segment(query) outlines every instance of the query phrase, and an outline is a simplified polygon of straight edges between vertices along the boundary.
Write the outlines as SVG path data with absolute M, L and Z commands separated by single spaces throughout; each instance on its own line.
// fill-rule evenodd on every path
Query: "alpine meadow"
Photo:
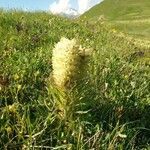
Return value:
M 103 2 L 95 6 L 77 18 L 72 19 L 42 11 L 36 11 L 8 10 L 0 9 L 0 150 L 150 150 L 150 0 L 104 0 Z

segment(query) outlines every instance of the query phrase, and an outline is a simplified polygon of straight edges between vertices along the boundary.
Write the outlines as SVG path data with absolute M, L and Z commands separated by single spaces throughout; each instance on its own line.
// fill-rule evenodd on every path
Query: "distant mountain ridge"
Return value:
M 71 8 L 67 8 L 67 9 L 59 13 L 56 14 L 62 16 L 69 18 L 75 18 L 79 16 L 80 15 L 76 9 Z
M 75 18 L 79 16 L 79 15 L 78 11 L 72 8 L 67 8 L 67 10 L 63 13 L 62 14 L 62 15 L 67 17 L 70 18 Z

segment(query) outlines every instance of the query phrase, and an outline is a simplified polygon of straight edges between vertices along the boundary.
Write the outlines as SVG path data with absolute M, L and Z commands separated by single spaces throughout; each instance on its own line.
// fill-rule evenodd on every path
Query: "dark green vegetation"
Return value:
M 139 38 L 143 37 L 145 39 L 149 39 L 150 37 L 150 1 L 148 0 L 104 0 L 103 2 L 97 5 L 90 10 L 85 13 L 81 18 L 87 17 L 87 20 L 96 20 L 102 18 L 106 20 L 111 24 L 112 28 L 123 31 L 132 35 Z
M 1 11 L 0 14 L 0 148 L 9 150 L 22 149 L 56 149 L 85 150 L 92 149 L 101 150 L 144 149 L 150 148 L 150 94 L 149 47 L 144 44 L 136 45 L 136 41 L 118 33 L 112 31 L 104 25 L 99 23 L 89 23 L 85 22 L 79 23 L 45 13 L 40 12 L 32 13 L 14 12 L 16 11 L 7 12 Z M 62 92 L 54 88 L 48 79 L 52 71 L 51 62 L 52 50 L 55 44 L 59 41 L 62 36 L 72 39 L 77 38 L 83 47 L 94 49 L 88 65 L 88 74 L 82 83 L 68 91 L 68 105 L 66 105 L 66 110 L 67 114 L 65 118 L 61 118 L 61 113 L 57 108 L 56 101 L 61 100 Z M 74 101 L 79 102 L 75 107 L 73 113 L 69 108 L 69 104 Z

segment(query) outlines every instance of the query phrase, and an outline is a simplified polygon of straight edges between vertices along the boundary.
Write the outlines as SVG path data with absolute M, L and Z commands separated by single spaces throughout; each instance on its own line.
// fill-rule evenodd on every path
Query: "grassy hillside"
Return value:
M 124 34 L 112 31 L 104 25 L 100 24 L 90 24 L 85 22 L 79 23 L 55 16 L 42 12 L 34 12 L 36 13 L 9 11 L 11 12 L 0 11 L 0 16 L 0 149 L 20 150 L 25 149 L 58 149 L 77 150 L 86 149 L 110 149 L 148 149 L 150 144 L 150 118 L 150 93 L 149 49 L 148 45 L 139 44 L 134 39 L 130 39 Z M 70 39 L 75 38 L 83 47 L 92 49 L 92 53 L 90 57 L 87 61 L 87 75 L 85 75 L 80 83 L 65 92 L 55 87 L 50 79 L 52 72 L 52 51 L 56 43 L 59 42 L 61 37 L 65 37 Z M 62 101 L 61 107 L 66 113 L 66 117 L 58 108 L 57 103 Z
M 104 15 L 107 19 L 112 20 L 121 20 L 138 19 L 149 18 L 150 16 L 150 1 L 148 0 L 125 0 L 127 1 L 121 0 L 104 0 L 103 2 L 99 4 L 92 8 L 83 15 L 84 16 L 85 16 L 89 19 L 95 17 L 97 18 L 101 16 L 102 15 Z
M 121 0 L 104 0 L 103 2 L 99 4 L 92 8 L 80 17 L 82 18 L 86 18 L 88 20 L 96 20 L 101 18 L 105 18 L 105 20 L 109 21 L 110 24 L 111 22 L 112 27 L 130 34 L 130 35 L 134 35 L 136 37 L 141 38 L 145 38 L 149 39 L 150 37 L 150 1 L 148 0 L 125 0 L 127 1 Z

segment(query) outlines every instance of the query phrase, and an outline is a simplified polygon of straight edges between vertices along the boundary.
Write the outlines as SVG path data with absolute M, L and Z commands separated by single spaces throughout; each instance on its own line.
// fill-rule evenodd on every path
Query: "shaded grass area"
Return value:
M 149 64 L 145 60 L 145 55 L 136 54 L 137 50 L 143 52 L 142 47 L 137 47 L 132 41 L 128 41 L 125 37 L 119 36 L 104 25 L 96 24 L 79 23 L 45 13 L 44 12 L 28 13 L 12 11 L 10 12 L 1 11 L 0 16 L 0 137 L 0 149 L 80 149 L 136 149 L 149 148 L 150 124 L 149 116 L 150 114 L 150 79 Z M 81 83 L 69 90 L 65 93 L 55 88 L 48 78 L 52 72 L 51 61 L 53 47 L 59 41 L 62 36 L 72 39 L 75 38 L 85 47 L 94 49 L 88 65 L 88 73 Z M 65 117 L 61 117 L 63 112 L 58 110 L 57 101 L 59 100 L 66 113 Z M 63 103 L 66 98 L 68 103 Z

